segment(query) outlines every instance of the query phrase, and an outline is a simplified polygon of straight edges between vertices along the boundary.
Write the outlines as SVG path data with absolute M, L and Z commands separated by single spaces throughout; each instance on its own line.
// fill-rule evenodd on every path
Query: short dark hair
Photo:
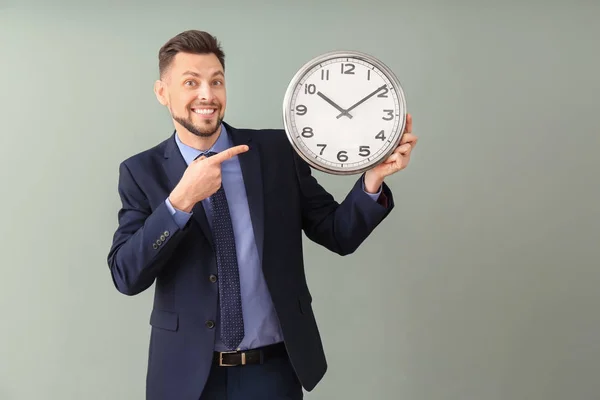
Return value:
M 160 48 L 158 56 L 159 60 L 159 73 L 161 77 L 171 64 L 173 59 L 177 53 L 182 52 L 196 54 L 215 54 L 219 60 L 224 70 L 225 68 L 225 55 L 216 37 L 205 31 L 193 30 L 187 30 L 175 36 L 168 41 Z

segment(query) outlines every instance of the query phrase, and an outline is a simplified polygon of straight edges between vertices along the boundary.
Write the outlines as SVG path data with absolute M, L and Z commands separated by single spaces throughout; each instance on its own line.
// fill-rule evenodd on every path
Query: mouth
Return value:
M 191 108 L 191 111 L 196 114 L 202 117 L 203 118 L 210 118 L 217 113 L 215 108 L 199 107 L 197 108 Z

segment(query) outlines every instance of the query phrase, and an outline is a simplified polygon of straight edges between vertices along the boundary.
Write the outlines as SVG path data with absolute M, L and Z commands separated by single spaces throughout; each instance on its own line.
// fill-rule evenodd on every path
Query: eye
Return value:
M 218 81 L 214 81 L 213 84 L 216 85 L 221 85 L 224 83 L 220 80 L 216 80 Z
M 184 85 L 189 86 L 191 86 L 195 84 L 196 83 L 192 80 L 188 80 L 184 82 Z

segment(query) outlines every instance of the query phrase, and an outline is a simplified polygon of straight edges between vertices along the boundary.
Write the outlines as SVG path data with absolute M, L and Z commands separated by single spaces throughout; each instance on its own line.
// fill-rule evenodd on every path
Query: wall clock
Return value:
M 291 80 L 285 94 L 283 105 L 284 128 L 295 151 L 313 168 L 330 174 L 341 175 L 359 174 L 384 161 L 399 144 L 406 125 L 406 104 L 404 92 L 398 79 L 385 64 L 373 56 L 358 51 L 334 51 L 317 56 L 302 66 Z

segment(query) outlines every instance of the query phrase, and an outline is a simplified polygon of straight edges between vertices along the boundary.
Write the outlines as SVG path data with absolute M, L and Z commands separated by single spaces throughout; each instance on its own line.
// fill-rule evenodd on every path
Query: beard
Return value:
M 219 115 L 220 109 L 216 109 L 214 114 L 218 115 L 216 119 L 206 120 L 199 124 L 195 124 L 192 119 L 192 115 L 193 111 L 190 110 L 187 118 L 175 115 L 171 109 L 171 114 L 174 120 L 180 124 L 191 133 L 196 136 L 205 138 L 213 135 L 217 132 L 220 127 L 223 120 L 223 116 Z

